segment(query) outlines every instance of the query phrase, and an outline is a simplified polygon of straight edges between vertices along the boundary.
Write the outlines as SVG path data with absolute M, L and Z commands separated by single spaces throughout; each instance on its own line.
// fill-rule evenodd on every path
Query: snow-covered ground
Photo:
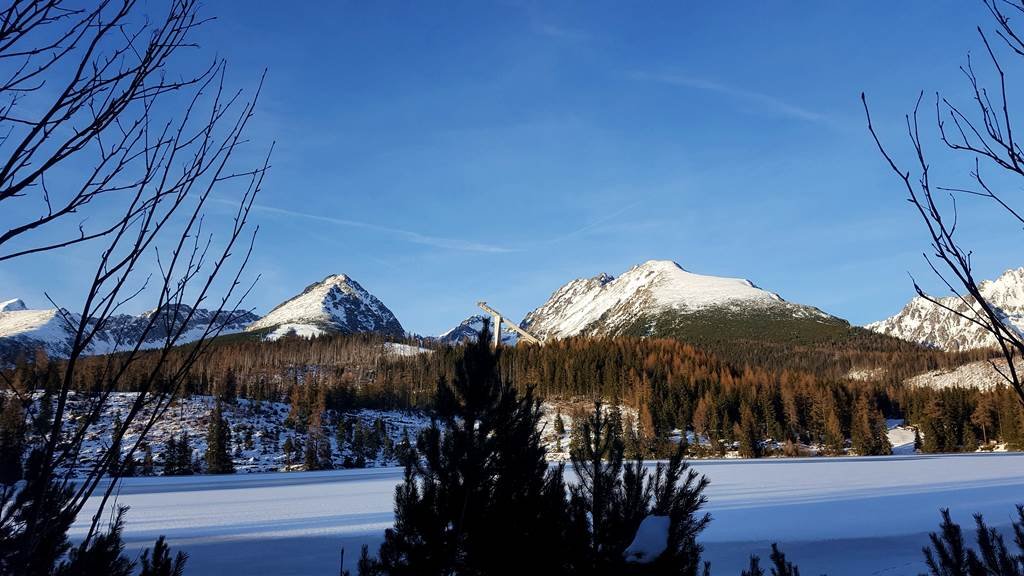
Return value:
M 911 455 L 915 453 L 915 428 L 904 425 L 904 420 L 900 419 L 891 419 L 887 421 L 887 434 L 889 442 L 892 448 L 892 453 L 898 455 Z
M 969 528 L 972 513 L 981 512 L 993 526 L 1008 527 L 1014 504 L 1024 501 L 1024 453 L 753 460 L 701 460 L 694 467 L 711 478 L 708 509 L 715 518 L 702 539 L 715 574 L 738 574 L 752 552 L 766 556 L 771 542 L 777 541 L 805 574 L 855 575 L 880 574 L 888 576 L 913 575 L 923 571 L 920 550 L 938 524 L 940 507 L 951 507 L 954 518 Z M 403 475 L 397 467 L 326 472 L 126 479 L 119 492 L 118 503 L 130 505 L 126 535 L 133 552 L 165 533 L 173 545 L 190 552 L 189 574 L 336 574 L 342 546 L 346 547 L 345 564 L 354 566 L 361 543 L 375 548 L 392 521 L 394 488 Z M 72 531 L 81 536 L 89 509 Z
M 282 444 L 289 438 L 304 445 L 308 438 L 307 432 L 297 430 L 288 420 L 290 405 L 286 403 L 239 399 L 223 405 L 224 415 L 232 430 L 231 452 L 236 470 L 241 473 L 272 472 L 302 465 L 301 453 L 290 458 L 283 453 Z M 179 438 L 184 431 L 189 434 L 194 459 L 202 459 L 206 448 L 206 435 L 214 399 L 208 396 L 193 395 L 176 402 L 148 433 L 147 439 L 152 448 L 157 474 L 161 472 L 164 461 L 164 448 L 171 437 Z M 345 418 L 360 421 L 366 429 L 372 429 L 378 420 L 382 421 L 385 431 L 393 444 L 401 442 L 407 433 L 412 440 L 431 422 L 426 415 L 399 411 L 356 410 L 339 414 L 329 413 L 326 422 Z M 79 460 L 82 467 L 90 466 L 108 447 L 115 419 L 128 413 L 137 395 L 133 393 L 115 393 L 110 396 L 98 421 L 88 428 Z M 65 424 L 69 434 L 79 425 L 75 415 L 86 413 L 92 404 L 89 395 L 72 393 L 67 408 L 71 416 Z M 327 425 L 326 439 L 332 446 L 332 464 L 340 468 L 348 457 L 355 458 L 350 446 L 340 445 L 336 436 L 337 425 Z M 396 456 L 380 450 L 375 458 L 367 455 L 365 464 L 371 467 L 397 464 Z M 134 444 L 139 435 L 142 419 L 137 419 L 123 442 L 123 450 Z M 138 451 L 134 457 L 140 461 L 144 455 Z
M 952 369 L 931 371 L 911 377 L 906 381 L 907 385 L 940 389 L 953 387 L 991 389 L 999 385 L 1005 385 L 1006 381 L 999 372 L 1008 373 L 1008 363 L 1003 359 L 994 359 L 994 364 L 987 360 L 968 363 Z M 1024 360 L 1019 359 L 1014 363 L 1017 370 L 1024 370 Z

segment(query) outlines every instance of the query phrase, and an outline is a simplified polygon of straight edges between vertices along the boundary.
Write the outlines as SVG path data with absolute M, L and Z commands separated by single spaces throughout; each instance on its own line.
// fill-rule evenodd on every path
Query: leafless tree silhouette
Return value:
M 981 328 L 992 336 L 1006 366 L 992 362 L 993 367 L 1024 403 L 1024 381 L 1015 360 L 1024 356 L 1024 339 L 999 308 L 987 300 L 973 271 L 971 250 L 962 243 L 958 234 L 959 219 L 957 197 L 975 197 L 993 202 L 1014 227 L 1024 224 L 1019 194 L 1003 192 L 983 171 L 1002 172 L 1001 177 L 1024 177 L 1024 154 L 1017 139 L 1005 63 L 1024 58 L 1024 39 L 1013 18 L 1024 18 L 1024 3 L 1020 0 L 981 0 L 992 19 L 990 31 L 980 25 L 977 30 L 985 49 L 985 60 L 995 79 L 986 85 L 971 58 L 960 68 L 973 96 L 971 104 L 956 103 L 937 93 L 935 97 L 935 117 L 938 139 L 946 150 L 971 156 L 973 163 L 968 187 L 941 186 L 932 182 L 929 162 L 920 128 L 919 115 L 924 96 L 922 91 L 912 112 L 906 116 L 906 131 L 914 153 L 914 167 L 903 169 L 884 144 L 875 129 L 865 94 L 861 95 L 869 131 L 882 155 L 901 182 L 910 202 L 916 209 L 927 228 L 933 254 L 925 257 L 931 269 L 964 307 L 953 307 L 926 293 L 915 280 L 914 287 L 919 296 Z
M 259 87 L 250 98 L 225 88 L 225 61 L 217 60 L 192 75 L 176 70 L 176 55 L 193 46 L 194 30 L 205 23 L 196 0 L 168 0 L 165 13 L 151 22 L 135 0 L 103 0 L 94 6 L 62 0 L 14 0 L 0 10 L 0 262 L 77 245 L 96 247 L 96 267 L 76 312 L 59 307 L 59 317 L 71 334 L 47 434 L 33 447 L 24 483 L 0 487 L 0 573 L 47 574 L 67 549 L 64 535 L 92 495 L 103 502 L 92 519 L 85 544 L 95 537 L 126 458 L 139 449 L 149 430 L 168 410 L 192 365 L 233 317 L 253 284 L 242 283 L 257 231 L 247 220 L 268 168 L 269 153 L 252 169 L 237 170 L 233 159 L 253 115 Z M 96 338 L 128 303 L 141 298 L 151 299 L 154 310 L 142 332 L 115 344 L 120 352 L 107 357 L 85 417 L 71 422 L 67 411 L 79 359 L 89 352 Z M 138 387 L 139 393 L 112 434 L 106 450 L 82 474 L 79 456 L 90 423 L 96 423 L 127 370 L 138 360 L 144 343 L 158 340 L 157 360 Z M 214 190 L 226 189 L 238 199 L 231 225 L 212 234 L 203 217 Z M 212 319 L 198 339 L 185 333 L 201 305 L 212 310 Z M 193 342 L 182 360 L 171 361 L 168 352 L 187 340 Z M 6 392 L 31 407 L 33 398 L 6 381 Z M 122 442 L 129 429 L 138 435 L 130 446 Z

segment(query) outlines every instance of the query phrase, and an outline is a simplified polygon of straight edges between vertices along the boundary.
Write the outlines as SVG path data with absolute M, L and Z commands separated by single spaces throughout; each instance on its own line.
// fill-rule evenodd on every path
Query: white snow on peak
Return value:
M 55 354 L 60 354 L 67 341 L 69 332 L 66 320 L 59 314 L 57 309 L 33 310 L 15 310 L 0 312 L 0 338 L 7 338 L 25 341 L 38 341 L 46 344 L 48 353 Z M 78 317 L 72 317 L 70 321 L 77 321 Z
M 0 312 L 24 311 L 28 309 L 24 302 L 20 299 L 12 299 L 5 301 L 0 301 Z
M 489 317 L 482 315 L 473 315 L 463 321 L 457 326 L 449 330 L 437 338 L 439 341 L 455 345 L 476 342 L 483 329 L 484 322 L 490 320 Z M 518 334 L 511 331 L 506 328 L 503 332 L 502 337 L 502 342 L 507 345 L 515 345 L 518 340 Z M 494 327 L 492 323 L 489 328 L 493 331 Z
M 996 342 L 986 330 L 961 315 L 973 317 L 981 310 L 970 296 L 966 302 L 955 296 L 939 298 L 940 306 L 920 296 L 914 296 L 900 312 L 886 319 L 866 325 L 868 329 L 925 345 L 950 350 L 964 350 L 995 346 Z M 995 280 L 987 280 L 979 283 L 979 289 L 986 301 L 997 308 L 1001 319 L 1006 326 L 1024 335 L 1024 268 L 1009 269 Z M 954 312 L 944 308 L 951 308 Z
M 292 333 L 304 336 L 318 335 L 327 332 L 355 333 L 360 332 L 376 332 L 398 335 L 404 334 L 402 327 L 391 311 L 379 300 L 346 274 L 335 274 L 309 286 L 301 293 L 279 305 L 261 319 L 249 325 L 248 330 L 274 329 L 269 337 L 273 339 Z
M 601 326 L 603 331 L 623 326 L 642 315 L 670 310 L 691 311 L 720 307 L 768 308 L 779 304 L 788 305 L 779 295 L 762 289 L 745 279 L 693 274 L 671 260 L 651 260 L 632 268 L 617 278 L 604 274 L 588 279 L 577 279 L 567 284 L 554 293 L 547 303 L 530 313 L 522 323 L 526 328 L 539 336 L 561 338 L 594 331 L 595 327 Z M 808 306 L 807 310 L 824 317 L 828 316 Z
M 83 352 L 88 355 L 109 353 L 134 347 L 137 342 L 142 350 L 164 346 L 170 336 L 176 344 L 184 344 L 215 333 L 228 334 L 241 331 L 242 327 L 255 316 L 243 310 L 225 311 L 214 321 L 213 312 L 203 309 L 196 309 L 189 319 L 187 327 L 182 325 L 186 318 L 184 314 L 175 319 L 166 315 L 147 329 L 152 311 L 136 316 L 121 314 L 108 317 L 104 327 L 96 331 L 90 344 Z M 12 351 L 29 350 L 41 347 L 52 356 L 66 357 L 69 353 L 81 319 L 79 314 L 53 308 L 40 310 L 8 308 L 0 312 L 0 354 L 5 356 Z M 185 328 L 180 335 L 172 336 L 180 328 Z M 89 319 L 89 325 L 95 326 L 95 319 Z M 182 311 L 193 311 L 187 307 L 181 307 Z M 175 323 L 171 330 L 172 319 Z

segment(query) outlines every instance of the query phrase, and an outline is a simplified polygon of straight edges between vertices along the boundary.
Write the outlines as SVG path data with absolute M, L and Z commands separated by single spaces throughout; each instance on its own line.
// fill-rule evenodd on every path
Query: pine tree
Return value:
M 113 521 L 108 531 L 97 535 L 87 542 L 71 549 L 66 559 L 57 567 L 56 576 L 86 576 L 102 574 L 108 576 L 131 576 L 134 569 L 134 563 L 123 555 L 125 545 L 122 537 L 124 521 L 124 516 L 127 510 L 127 506 L 120 506 L 117 510 Z
M 188 433 L 185 430 L 177 442 L 177 451 L 174 457 L 175 459 L 174 465 L 177 475 L 192 475 L 194 471 L 193 469 L 192 454 L 193 451 Z
M 229 367 L 222 378 L 217 381 L 214 393 L 216 400 L 227 403 L 235 403 L 237 396 L 237 377 L 233 368 Z
M 317 446 L 317 456 L 320 469 L 325 470 L 330 470 L 334 469 L 333 452 L 329 438 L 324 434 L 320 433 L 317 437 L 316 448 Z
M 211 474 L 230 474 L 236 472 L 230 450 L 231 440 L 231 434 L 230 425 L 223 416 L 221 402 L 217 401 L 210 413 L 206 441 L 205 462 L 207 472 Z
M 54 400 L 53 396 L 52 387 L 48 386 L 44 388 L 43 393 L 40 397 L 38 403 L 39 408 L 34 421 L 34 426 L 36 434 L 42 436 L 48 433 L 52 425 L 53 415 L 53 404 Z
M 842 429 L 841 423 L 833 401 L 827 410 L 825 424 L 825 435 L 824 440 L 825 446 L 832 454 L 843 454 L 845 446 L 845 436 Z
M 740 416 L 740 421 L 736 426 L 736 435 L 739 439 L 740 443 L 740 455 L 746 458 L 759 458 L 762 454 L 762 449 L 758 427 L 753 412 L 749 404 L 744 403 L 741 407 Z
M 0 485 L 12 485 L 23 478 L 23 467 L 22 462 L 26 445 L 26 433 L 25 414 L 20 401 L 15 396 L 9 396 L 3 403 L 0 413 Z
M 164 536 L 159 536 L 152 550 L 145 549 L 140 559 L 141 568 L 138 576 L 183 576 L 185 564 L 188 557 L 186 553 L 179 551 L 172 560 L 169 547 Z
M 644 467 L 642 458 L 624 463 L 624 444 L 613 419 L 606 417 L 599 401 L 591 416 L 580 424 L 582 444 L 570 454 L 579 483 L 571 486 L 570 511 L 578 536 L 570 540 L 583 543 L 569 548 L 575 574 L 698 574 L 702 549 L 695 539 L 710 521 L 710 516 L 698 512 L 707 500 L 702 494 L 709 482 L 685 464 L 680 446 L 666 464 L 660 463 L 652 474 Z M 644 558 L 640 564 L 628 562 L 625 553 L 647 516 L 667 517 L 669 521 L 667 547 L 657 558 Z
M 1012 526 L 1017 548 L 1017 554 L 1009 552 L 1002 535 L 995 529 L 988 527 L 980 514 L 975 516 L 977 550 L 969 548 L 965 542 L 961 527 L 952 520 L 948 509 L 941 510 L 942 521 L 939 532 L 930 534 L 931 546 L 924 548 L 925 563 L 928 568 L 930 576 L 1021 576 L 1024 572 L 1024 506 L 1017 506 L 1017 516 Z
M 949 451 L 954 447 L 947 445 L 946 420 L 947 416 L 944 401 L 937 395 L 926 405 L 923 413 L 921 426 L 923 439 L 922 446 L 922 451 L 928 453 L 936 453 Z
M 378 562 L 364 568 L 363 574 L 439 576 L 453 574 L 525 574 L 535 567 L 536 558 L 543 558 L 557 568 L 565 548 L 560 527 L 566 526 L 551 494 L 558 494 L 557 502 L 564 502 L 564 485 L 558 472 L 548 470 L 539 434 L 540 406 L 528 389 L 521 397 L 510 383 L 502 382 L 498 369 L 500 350 L 490 350 L 487 326 L 476 343 L 463 347 L 450 384 L 440 380 L 435 398 L 435 421 L 418 436 L 416 454 L 407 464 L 404 483 L 396 489 L 394 528 L 386 531 Z
M 778 547 L 776 543 L 771 544 L 772 551 L 770 558 L 773 566 L 772 571 L 772 576 L 800 576 L 799 568 L 787 561 L 786 557 Z
M 862 394 L 857 400 L 854 411 L 851 426 L 851 441 L 852 447 L 858 454 L 863 456 L 884 455 L 891 454 L 891 445 L 888 439 L 886 424 L 883 416 L 877 408 L 875 399 L 870 397 L 866 394 Z
M 984 444 L 989 444 L 989 434 L 993 430 L 996 419 L 995 407 L 992 395 L 985 394 L 980 399 L 971 415 L 971 423 L 982 431 L 982 439 Z
M 318 448 L 318 439 L 320 435 L 319 430 L 311 427 L 306 442 L 303 457 L 304 467 L 306 471 L 315 471 L 321 469 Z
M 24 525 L 42 518 L 47 520 L 37 526 L 37 534 L 30 540 L 25 531 L 8 531 L 0 534 L 0 574 L 24 574 L 28 576 L 40 576 L 53 574 L 56 562 L 65 557 L 71 547 L 66 535 L 75 519 L 75 513 L 66 506 L 72 497 L 73 487 L 57 483 L 43 473 L 43 455 L 39 449 L 30 451 L 24 470 L 24 487 L 13 494 L 11 521 L 13 525 Z

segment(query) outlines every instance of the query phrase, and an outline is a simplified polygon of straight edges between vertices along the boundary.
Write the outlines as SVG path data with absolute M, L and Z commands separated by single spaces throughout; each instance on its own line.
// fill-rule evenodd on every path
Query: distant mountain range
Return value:
M 673 261 L 653 260 L 633 267 L 617 278 L 607 274 L 573 280 L 555 291 L 544 304 L 527 314 L 520 326 L 543 341 L 576 336 L 631 336 L 676 338 L 698 344 L 711 341 L 718 343 L 748 340 L 792 342 L 821 342 L 866 332 L 813 306 L 790 302 L 748 280 L 691 273 Z M 377 333 L 397 339 L 409 336 L 390 308 L 350 277 L 339 273 L 307 286 L 301 293 L 282 302 L 262 318 L 243 310 L 227 314 L 223 334 L 245 332 L 268 340 L 289 336 L 309 337 L 327 334 Z M 870 330 L 933 347 L 955 350 L 991 345 L 981 329 L 923 299 L 915 298 L 896 316 L 867 326 Z M 51 355 L 66 356 L 71 333 L 62 313 L 55 309 L 31 310 L 19 299 L 0 302 L 0 357 L 42 345 Z M 1024 268 L 1009 271 L 996 280 L 982 284 L 982 291 L 1003 311 L 1009 324 L 1024 327 Z M 111 319 L 88 352 L 98 354 L 120 350 L 137 339 L 153 311 L 136 316 L 120 315 Z M 457 345 L 477 339 L 487 316 L 473 315 L 432 341 Z M 181 342 L 201 336 L 211 321 L 212 312 L 198 309 Z M 143 348 L 160 345 L 171 322 L 166 309 Z M 515 334 L 505 333 L 501 339 L 508 345 L 516 344 Z M 943 302 L 953 308 L 964 304 L 949 298 Z
M 223 313 L 218 322 L 223 326 L 222 335 L 246 332 L 272 340 L 291 335 L 309 337 L 332 333 L 350 334 L 372 332 L 400 338 L 405 336 L 405 331 L 393 313 L 381 302 L 347 275 L 333 275 L 310 285 L 299 294 L 281 303 L 263 317 L 244 310 Z M 37 310 L 28 309 L 20 299 L 0 302 L 0 358 L 12 359 L 20 353 L 41 347 L 53 356 L 66 357 L 80 316 L 53 308 Z M 112 317 L 86 352 L 90 354 L 103 354 L 131 348 L 141 336 L 153 312 L 136 315 L 120 315 Z M 178 343 L 183 344 L 202 337 L 212 320 L 213 312 L 200 308 L 194 314 Z M 169 330 L 176 328 L 174 316 L 165 309 L 147 336 L 143 349 L 161 346 Z M 183 305 L 182 312 L 191 310 Z
M 223 334 L 238 333 L 259 317 L 245 310 L 225 311 L 215 320 L 213 311 L 198 308 L 186 322 L 191 308 L 183 305 L 178 307 L 165 307 L 138 315 L 116 315 L 108 318 L 106 323 L 97 333 L 86 352 L 90 354 L 102 354 L 131 349 L 145 335 L 141 348 L 148 349 L 162 346 L 168 335 L 184 328 L 178 343 L 185 343 L 201 338 L 212 325 Z M 73 336 L 82 317 L 66 310 L 51 309 L 31 310 L 20 300 L 10 300 L 0 304 L 0 358 L 12 359 L 21 353 L 29 353 L 41 347 L 51 356 L 65 357 L 69 354 Z M 146 334 L 146 328 L 152 320 L 152 325 Z
M 927 346 L 953 351 L 974 349 L 995 346 L 996 342 L 988 332 L 959 314 L 973 316 L 977 303 L 969 296 L 966 302 L 955 296 L 940 298 L 941 307 L 919 296 L 913 298 L 902 310 L 893 316 L 865 326 L 871 330 Z M 1024 267 L 1006 271 L 996 280 L 984 281 L 978 287 L 988 302 L 998 308 L 1006 325 L 1024 335 Z

